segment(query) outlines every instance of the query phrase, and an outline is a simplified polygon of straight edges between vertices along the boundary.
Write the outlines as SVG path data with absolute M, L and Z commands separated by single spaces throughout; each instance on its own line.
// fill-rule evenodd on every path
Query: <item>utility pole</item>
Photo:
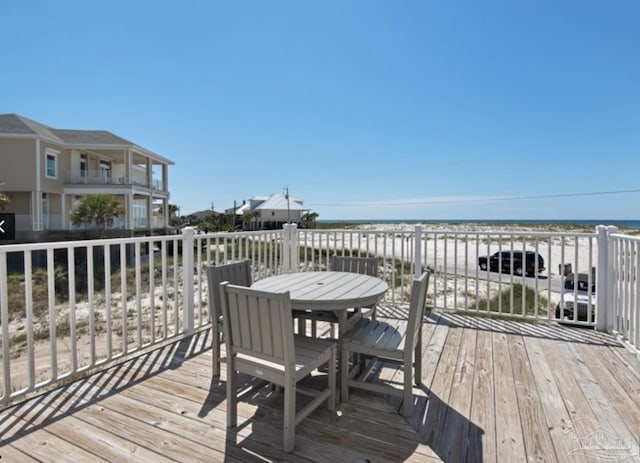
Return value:
M 285 197 L 287 201 L 287 207 L 288 223 L 291 223 L 290 203 L 289 195 L 289 191 L 288 186 L 285 186 Z

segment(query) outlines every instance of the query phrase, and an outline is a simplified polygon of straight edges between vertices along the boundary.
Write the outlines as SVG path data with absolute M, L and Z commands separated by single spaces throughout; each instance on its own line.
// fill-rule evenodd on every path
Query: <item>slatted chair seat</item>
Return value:
M 408 320 L 395 326 L 379 321 L 364 318 L 358 321 L 353 328 L 341 336 L 341 393 L 343 400 L 348 401 L 350 387 L 388 394 L 399 395 L 403 398 L 402 409 L 403 416 L 413 415 L 413 405 L 412 388 L 413 384 L 419 385 L 422 381 L 422 327 L 430 272 L 424 272 L 420 277 L 413 280 L 411 292 Z M 402 390 L 380 379 L 373 381 L 369 378 L 373 363 L 378 361 L 391 362 L 402 367 L 404 377 Z M 365 369 L 359 362 L 350 369 L 347 362 L 352 353 L 369 362 Z
M 210 320 L 212 324 L 212 340 L 213 376 L 218 376 L 220 373 L 220 358 L 221 346 L 223 341 L 222 332 L 222 311 L 221 306 L 220 283 L 226 281 L 234 285 L 249 286 L 252 284 L 251 271 L 251 264 L 249 260 L 245 260 L 216 266 L 208 266 L 206 270 L 207 278 L 209 313 Z
M 294 338 L 295 360 L 294 359 L 295 371 L 294 380 L 298 382 L 311 373 L 314 369 L 312 366 L 316 359 L 325 355 L 328 362 L 327 350 L 336 342 L 332 340 L 317 338 L 311 338 L 294 334 Z M 244 367 L 257 369 L 252 376 L 261 378 L 271 382 L 270 375 L 282 375 L 286 367 L 280 363 L 262 359 L 257 359 L 254 355 L 238 352 L 236 356 L 236 362 Z M 276 382 L 275 384 L 282 385 Z
M 399 329 L 387 323 L 365 318 L 361 318 L 349 332 L 349 341 L 358 345 L 361 350 L 370 349 L 372 356 L 381 351 L 388 351 L 387 355 L 400 359 L 402 359 L 406 339 L 406 328 L 401 325 Z
M 377 258 L 371 258 L 347 256 L 331 256 L 329 263 L 330 270 L 363 274 L 373 276 L 377 276 L 378 272 L 378 262 Z M 335 338 L 335 327 L 338 322 L 338 318 L 336 313 L 332 311 L 314 311 L 294 310 L 294 318 L 298 318 L 298 333 L 302 334 L 306 333 L 306 322 L 311 321 L 311 337 L 317 337 L 317 322 L 327 322 L 331 324 L 331 336 Z M 356 307 L 348 310 L 348 320 L 351 325 L 364 315 L 362 309 L 367 309 L 366 315 L 374 319 L 376 315 L 376 304 L 365 308 Z
M 237 403 L 238 399 L 237 380 L 238 373 L 243 373 L 263 379 L 284 389 L 283 450 L 289 452 L 295 448 L 295 426 L 326 400 L 329 411 L 335 410 L 336 400 L 337 341 L 328 339 L 320 339 L 294 335 L 291 302 L 289 293 L 272 293 L 225 283 L 221 283 L 223 320 L 227 353 L 227 427 L 237 427 Z M 311 372 L 327 364 L 327 387 L 321 391 L 299 387 L 298 383 Z M 313 398 L 301 410 L 296 410 L 296 393 L 308 395 Z

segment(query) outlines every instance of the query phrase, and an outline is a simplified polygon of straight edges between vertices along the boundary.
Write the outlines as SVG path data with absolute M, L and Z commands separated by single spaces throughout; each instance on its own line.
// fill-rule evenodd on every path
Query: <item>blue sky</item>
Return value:
M 37 1 L 5 2 L 0 17 L 0 113 L 17 113 L 57 128 L 106 129 L 176 162 L 169 170 L 171 200 L 184 214 L 208 208 L 223 209 L 252 196 L 284 191 L 285 186 L 323 219 L 577 219 L 640 219 L 640 3 L 636 0 L 513 1 L 189 1 Z

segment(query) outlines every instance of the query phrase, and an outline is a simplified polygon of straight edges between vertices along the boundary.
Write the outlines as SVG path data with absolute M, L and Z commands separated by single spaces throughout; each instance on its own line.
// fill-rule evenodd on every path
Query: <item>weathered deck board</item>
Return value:
M 604 458 L 640 462 L 637 439 L 640 426 L 640 362 L 608 335 L 551 324 L 532 324 L 446 314 L 429 314 L 423 329 L 423 386 L 414 389 L 415 415 L 406 419 L 397 413 L 402 399 L 353 390 L 349 402 L 340 404 L 336 413 L 320 407 L 298 426 L 296 449 L 289 456 L 282 453 L 282 397 L 265 384 L 247 377 L 240 378 L 246 391 L 238 409 L 240 427 L 231 431 L 226 429 L 225 368 L 220 380 L 211 378 L 211 356 L 207 333 L 201 333 L 0 412 L 0 456 L 2 462 L 58 461 L 132 461 L 318 462 L 333 461 L 355 462 L 516 461 L 600 461 Z M 401 382 L 403 374 L 394 368 L 380 368 L 375 374 Z M 387 314 L 391 323 L 403 323 L 398 318 L 403 310 L 378 311 L 379 318 Z M 611 448 L 588 448 L 596 436 Z M 309 378 L 311 387 L 323 377 Z
M 495 414 L 494 377 L 492 339 L 490 328 L 490 320 L 480 320 L 484 323 L 479 326 L 476 336 L 476 352 L 473 389 L 470 416 L 469 420 L 476 426 L 476 432 L 469 434 L 469 442 L 467 452 L 467 461 L 482 461 L 496 463 Z
M 547 462 L 557 460 L 542 404 L 544 398 L 540 396 L 522 336 L 509 336 L 509 349 L 515 381 L 515 390 L 521 421 L 522 430 L 526 452 L 530 461 Z
M 517 461 L 526 454 L 521 419 L 523 418 L 520 414 L 517 399 L 516 382 L 510 355 L 508 339 L 509 335 L 505 332 L 493 332 L 494 387 L 496 424 L 495 434 L 497 454 L 496 458 L 498 462 L 509 461 Z
M 523 337 L 531 366 L 532 374 L 536 384 L 548 431 L 555 450 L 556 455 L 561 455 L 563 460 L 567 462 L 579 461 L 574 452 L 574 448 L 566 437 L 571 427 L 571 417 L 566 407 L 557 384 L 554 380 L 550 365 L 546 360 L 544 348 L 540 340 L 535 337 L 525 336 Z

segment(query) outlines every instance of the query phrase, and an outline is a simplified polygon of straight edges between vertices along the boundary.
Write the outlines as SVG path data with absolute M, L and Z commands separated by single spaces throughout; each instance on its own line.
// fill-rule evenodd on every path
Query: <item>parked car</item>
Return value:
M 595 281 L 592 280 L 591 288 L 589 288 L 589 275 L 585 273 L 580 273 L 576 274 L 570 273 L 566 278 L 561 299 L 556 308 L 555 315 L 556 319 L 563 320 L 574 320 L 574 315 L 576 304 L 578 309 L 577 320 L 582 321 L 595 320 L 596 297 L 595 292 L 596 292 Z M 591 317 L 588 318 L 589 307 L 591 310 Z
M 507 250 L 509 251 L 500 251 L 495 253 L 490 256 L 482 256 L 478 258 L 478 263 L 481 270 L 499 271 L 509 273 L 513 273 L 517 275 L 523 275 L 526 271 L 526 275 L 533 276 L 537 273 L 544 271 L 544 259 L 538 253 L 531 251 Z

